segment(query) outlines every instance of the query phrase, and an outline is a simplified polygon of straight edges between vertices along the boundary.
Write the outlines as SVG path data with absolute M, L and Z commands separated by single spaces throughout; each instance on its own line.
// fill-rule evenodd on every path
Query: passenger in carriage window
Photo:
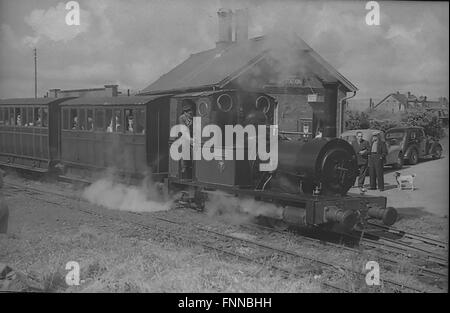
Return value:
M 113 132 L 113 118 L 111 118 L 107 128 L 106 131 L 106 132 L 110 133 Z
M 116 132 L 122 132 L 122 128 L 120 118 L 121 117 L 117 116 L 115 118 L 116 123 L 115 128 L 116 128 Z
M 129 132 L 134 133 L 135 129 L 134 121 L 134 117 L 131 115 L 127 117 L 127 132 Z
M 16 125 L 18 126 L 22 126 L 22 119 L 21 114 L 18 114 L 16 120 Z
M 94 121 L 92 117 L 90 116 L 88 116 L 87 121 L 87 130 L 89 131 L 93 131 L 94 129 Z
M 135 123 L 132 109 L 125 109 L 125 129 L 127 133 L 134 133 L 135 129 Z
M 91 109 L 87 109 L 87 122 L 86 129 L 89 131 L 94 131 L 94 124 L 93 111 Z
M 81 126 L 80 125 L 78 116 L 75 116 L 73 119 L 73 125 L 72 130 L 81 130 Z
M 40 108 L 35 108 L 34 112 L 34 116 L 35 120 L 34 126 L 38 127 L 42 127 L 42 109 Z

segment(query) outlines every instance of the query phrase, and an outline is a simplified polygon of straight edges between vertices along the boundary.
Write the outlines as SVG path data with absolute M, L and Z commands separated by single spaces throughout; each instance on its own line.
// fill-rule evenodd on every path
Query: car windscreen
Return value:
M 390 132 L 387 132 L 385 136 L 386 136 L 386 139 L 403 139 L 405 132 L 401 131 L 394 131 Z

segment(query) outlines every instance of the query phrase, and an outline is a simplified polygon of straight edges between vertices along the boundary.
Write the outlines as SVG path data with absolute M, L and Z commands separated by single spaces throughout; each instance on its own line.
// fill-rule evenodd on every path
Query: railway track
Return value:
M 119 220 L 150 231 L 156 231 L 181 241 L 196 245 L 200 245 L 207 249 L 222 254 L 236 257 L 241 260 L 262 265 L 287 275 L 301 276 L 302 274 L 290 269 L 275 264 L 274 258 L 281 257 L 289 259 L 301 260 L 300 264 L 305 264 L 305 262 L 318 265 L 336 273 L 342 273 L 342 271 L 350 272 L 359 276 L 365 276 L 365 274 L 350 268 L 337 264 L 320 260 L 320 259 L 300 254 L 296 252 L 269 245 L 268 244 L 223 233 L 200 226 L 192 225 L 187 225 L 174 220 L 153 216 L 145 215 L 145 221 L 149 219 L 159 222 L 164 222 L 167 224 L 176 225 L 178 230 L 181 228 L 189 228 L 187 234 L 193 229 L 199 232 L 208 233 L 208 240 L 199 241 L 196 237 L 179 236 L 175 231 L 171 231 L 166 227 L 161 227 L 160 223 L 144 223 L 141 221 L 131 220 L 114 217 L 109 214 L 101 213 L 79 207 L 70 206 L 69 209 L 75 209 L 81 212 L 102 218 Z M 88 202 L 77 197 L 52 191 L 43 190 L 29 186 L 17 185 L 8 182 L 5 185 L 16 190 L 25 191 L 26 196 L 31 197 L 37 200 L 60 206 L 60 202 L 51 201 L 40 196 L 45 195 L 52 195 L 79 202 L 81 201 Z M 391 286 L 395 290 L 418 292 L 426 292 L 424 290 L 395 281 L 385 277 L 381 282 L 387 286 Z M 265 257 L 254 257 L 239 252 L 238 249 L 242 244 L 253 247 L 253 255 L 258 255 L 257 251 L 262 249 L 266 251 Z M 347 292 L 350 290 L 341 286 L 337 286 L 326 282 L 322 282 L 322 287 Z M 143 214 L 135 212 L 128 212 L 130 217 L 131 215 L 142 217 Z M 241 245 L 235 245 L 238 241 Z M 429 271 L 428 274 L 436 274 Z
M 308 237 L 306 236 L 299 236 L 299 240 L 303 241 L 307 241 L 312 243 L 319 247 L 327 246 L 348 251 L 350 251 L 355 254 L 360 254 L 366 252 L 374 256 L 378 260 L 391 266 L 395 266 L 400 267 L 402 266 L 398 259 L 388 255 L 381 254 L 379 248 L 376 253 L 372 253 L 376 251 L 368 250 L 362 250 L 357 248 L 353 248 L 342 244 L 338 244 Z M 407 265 L 418 275 L 426 275 L 431 278 L 442 279 L 447 280 L 448 274 L 425 267 L 411 263 Z M 249 229 L 256 227 L 261 230 L 266 230 L 272 232 L 276 232 L 282 234 L 286 234 L 286 231 L 282 231 L 267 227 L 259 225 L 247 224 L 243 226 Z M 411 254 L 407 254 L 406 257 L 411 258 Z M 396 251 L 388 250 L 391 253 Z

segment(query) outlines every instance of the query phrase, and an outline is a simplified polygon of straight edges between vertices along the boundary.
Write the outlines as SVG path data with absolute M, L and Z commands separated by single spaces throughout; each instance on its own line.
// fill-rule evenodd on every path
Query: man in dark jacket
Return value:
M 374 134 L 370 151 L 369 160 L 370 189 L 374 191 L 377 187 L 377 182 L 379 191 L 384 191 L 384 175 L 383 171 L 385 160 L 387 153 L 387 147 L 385 143 L 380 139 L 379 134 Z
M 368 165 L 368 156 L 370 152 L 370 146 L 369 142 L 363 139 L 363 133 L 358 131 L 356 135 L 357 139 L 352 145 L 357 155 L 357 159 L 359 170 L 358 182 L 358 186 L 363 193 L 365 191 L 364 186 L 365 177 L 367 173 Z

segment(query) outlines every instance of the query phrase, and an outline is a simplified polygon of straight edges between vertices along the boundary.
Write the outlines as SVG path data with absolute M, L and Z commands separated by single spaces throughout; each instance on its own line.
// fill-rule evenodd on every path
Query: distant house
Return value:
M 444 125 L 448 125 L 449 119 L 449 108 L 448 99 L 444 97 L 440 97 L 437 101 L 432 100 L 428 100 L 426 96 L 417 97 L 409 92 L 406 94 L 402 94 L 397 91 L 396 93 L 392 93 L 388 95 L 384 98 L 376 105 L 370 105 L 370 109 L 373 110 L 391 112 L 391 113 L 404 112 L 416 108 L 422 108 L 428 111 L 435 113 Z
M 375 105 L 370 106 L 371 110 L 377 110 L 382 111 L 380 110 L 391 112 L 391 113 L 404 112 L 411 108 L 416 107 L 418 103 L 418 98 L 409 92 L 407 94 L 403 94 L 398 91 L 396 93 L 392 93 L 388 95 Z

